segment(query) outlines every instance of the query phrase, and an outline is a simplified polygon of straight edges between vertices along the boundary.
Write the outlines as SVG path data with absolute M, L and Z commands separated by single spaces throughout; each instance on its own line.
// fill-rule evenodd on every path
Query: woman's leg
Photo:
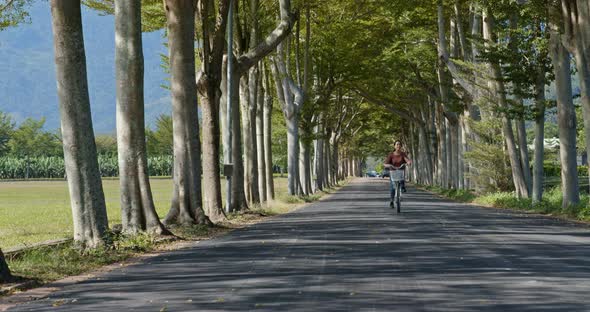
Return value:
M 394 183 L 393 179 L 391 175 L 389 176 L 390 184 L 390 205 L 392 205 L 395 198 L 395 181 Z

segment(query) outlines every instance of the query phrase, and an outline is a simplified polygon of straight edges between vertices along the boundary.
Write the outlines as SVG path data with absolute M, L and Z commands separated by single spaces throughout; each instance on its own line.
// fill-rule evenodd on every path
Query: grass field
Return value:
M 5 249 L 32 244 L 49 240 L 69 237 L 73 235 L 71 211 L 67 185 L 65 181 L 20 181 L 18 182 L 0 182 L 0 248 Z M 119 183 L 118 179 L 104 179 L 103 184 L 110 225 L 121 223 Z M 163 217 L 168 210 L 172 193 L 172 179 L 151 179 L 152 192 L 158 214 Z M 299 204 L 303 201 L 296 198 L 291 199 L 285 196 L 286 190 L 286 178 L 275 177 L 275 187 L 277 196 L 280 200 L 275 204 L 279 210 L 286 209 L 293 204 Z M 221 188 L 224 189 L 224 181 Z

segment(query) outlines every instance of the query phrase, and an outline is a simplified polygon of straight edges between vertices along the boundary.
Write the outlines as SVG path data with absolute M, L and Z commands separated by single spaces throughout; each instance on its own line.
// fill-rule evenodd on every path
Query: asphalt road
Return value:
M 199 243 L 193 247 L 152 258 L 145 263 L 117 269 L 99 277 L 65 287 L 48 298 L 18 306 L 8 311 L 520 311 L 590 311 L 590 228 L 550 218 L 516 213 L 449 202 L 410 187 L 402 202 L 402 215 L 388 208 L 388 185 L 384 179 L 367 178 L 356 180 L 331 197 L 294 212 L 245 229 L 238 230 L 219 238 Z

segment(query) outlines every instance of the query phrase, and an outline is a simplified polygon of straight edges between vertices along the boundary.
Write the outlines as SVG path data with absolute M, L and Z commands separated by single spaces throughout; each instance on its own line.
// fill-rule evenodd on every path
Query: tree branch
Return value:
M 11 4 L 15 1 L 13 0 L 9 0 L 4 6 L 0 7 L 0 12 L 2 12 L 10 6 L 11 6 Z
M 295 22 L 298 16 L 298 13 L 288 13 L 287 16 L 281 17 L 281 21 L 277 27 L 259 44 L 254 48 L 239 57 L 236 61 L 236 70 L 240 73 L 246 72 L 248 70 L 253 66 L 261 59 L 272 52 L 290 33 Z
M 356 87 L 353 91 L 354 91 L 368 101 L 372 103 L 383 107 L 393 113 L 406 120 L 414 122 L 421 125 L 425 125 L 423 121 L 418 119 L 411 115 L 408 111 L 394 107 L 386 102 L 392 102 L 394 101 L 381 99 L 370 95 L 366 92 Z

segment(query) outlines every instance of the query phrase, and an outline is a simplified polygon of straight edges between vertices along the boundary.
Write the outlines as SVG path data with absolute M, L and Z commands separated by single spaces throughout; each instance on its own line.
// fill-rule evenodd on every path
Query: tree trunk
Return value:
M 324 166 L 323 164 L 324 171 L 323 175 L 324 179 L 324 185 L 329 188 L 333 186 L 331 178 L 331 164 L 330 160 L 331 156 L 331 152 L 329 140 L 324 140 Z
M 309 167 L 308 164 L 310 160 L 310 152 L 308 144 L 301 139 L 300 138 L 299 144 L 299 148 L 300 152 L 299 155 L 299 172 L 300 182 L 302 186 L 302 191 L 303 195 L 308 195 L 312 192 L 308 187 L 308 183 L 309 178 L 308 171 Z
M 464 148 L 466 143 L 466 139 L 464 131 L 464 116 L 459 116 L 458 133 L 459 131 L 458 144 L 458 152 L 457 150 L 458 158 L 458 189 L 466 189 L 465 182 L 465 169 Z
M 257 149 L 258 145 L 257 140 L 258 138 L 256 125 L 257 118 L 256 114 L 258 109 L 258 87 L 259 79 L 258 68 L 254 67 L 249 71 L 248 88 L 249 102 L 248 107 L 250 127 L 248 132 L 251 138 L 251 145 L 245 144 L 244 147 L 244 154 L 248 153 L 249 162 L 247 170 L 250 170 L 249 176 L 250 190 L 250 200 L 252 204 L 259 204 L 260 202 L 259 190 L 258 161 L 258 154 Z
M 250 93 L 255 90 L 250 90 L 249 79 L 249 75 L 243 75 L 240 80 L 240 95 L 241 117 L 243 147 L 244 167 L 244 189 L 247 202 L 250 204 L 254 203 L 253 185 L 254 181 L 254 152 L 253 145 L 255 142 L 252 136 L 252 108 L 250 103 L 251 99 Z
M 432 154 L 431 162 L 432 166 L 431 165 L 432 171 L 432 181 L 433 185 L 437 184 L 438 178 L 437 171 L 438 173 L 438 143 L 437 138 L 436 115 L 436 103 L 433 99 L 429 97 L 429 101 L 428 112 L 429 116 L 428 120 L 428 124 L 430 143 L 429 141 L 430 146 L 430 150 Z
M 436 124 L 438 140 L 438 147 L 437 149 L 438 153 L 437 160 L 438 158 L 437 171 L 437 181 L 439 186 L 445 188 L 447 187 L 447 172 L 448 168 L 446 162 L 447 149 L 446 140 L 446 133 L 445 120 L 442 112 L 442 108 L 439 104 L 437 107 L 437 122 Z
M 570 56 L 561 42 L 559 33 L 554 30 L 551 33 L 549 51 L 554 70 L 556 88 L 559 136 L 560 142 L 560 150 L 561 172 L 563 199 L 562 206 L 564 208 L 578 204 L 580 200 L 579 195 L 576 150 L 576 121 L 575 108 L 572 99 L 571 79 L 570 70 Z
M 199 91 L 201 105 L 202 127 L 203 131 L 202 138 L 203 142 L 202 157 L 202 165 L 203 171 L 202 176 L 203 180 L 208 182 L 203 185 L 204 203 L 205 210 L 210 219 L 215 222 L 225 219 L 221 194 L 221 171 L 219 159 L 220 138 L 219 123 L 219 86 L 216 82 L 216 78 L 206 83 L 206 92 Z M 196 129 L 198 125 L 197 119 L 195 114 L 193 125 Z
M 165 218 L 163 223 L 191 224 L 195 223 L 206 224 L 210 222 L 202 210 L 200 152 L 197 116 L 197 96 L 195 72 L 194 35 L 194 11 L 193 2 L 189 0 L 176 1 L 166 0 L 165 4 L 166 10 L 169 44 L 172 99 L 173 135 L 174 149 L 173 196 L 170 210 Z M 215 215 L 208 215 L 215 220 Z M 214 180 L 207 184 L 215 184 Z M 203 111 L 204 120 L 206 115 Z
M 187 13 L 194 17 L 194 9 L 193 4 L 198 6 L 198 16 L 201 32 L 198 36 L 202 39 L 199 43 L 201 68 L 198 80 L 192 80 L 196 86 L 200 102 L 202 126 L 202 140 L 203 144 L 202 155 L 202 179 L 208 183 L 203 184 L 204 208 L 211 220 L 218 221 L 225 219 L 221 194 L 220 145 L 219 109 L 220 97 L 220 86 L 222 78 L 223 57 L 226 40 L 225 36 L 229 13 L 230 0 L 220 0 L 218 1 L 190 1 L 193 12 Z M 190 38 L 191 47 L 194 57 L 194 21 L 192 21 L 193 32 Z M 197 125 L 197 115 L 191 117 L 193 125 Z M 191 67 L 193 74 L 195 69 Z
M 261 79 L 257 85 L 258 90 L 257 105 L 256 115 L 257 155 L 258 179 L 258 186 L 259 198 L 262 203 L 267 201 L 266 179 L 267 177 L 266 173 L 267 165 L 266 167 L 264 134 L 264 107 L 267 90 L 263 88 L 263 82 L 262 84 L 263 75 L 260 75 Z M 261 65 L 259 70 L 263 70 Z
M 337 139 L 335 134 L 332 134 L 332 138 L 330 139 L 331 151 L 331 157 L 330 161 L 331 167 L 331 171 L 330 175 L 331 175 L 332 184 L 335 185 L 338 183 L 338 179 L 339 155 L 339 143 Z
M 232 158 L 233 162 L 232 193 L 232 204 L 231 211 L 239 211 L 248 209 L 248 203 L 246 199 L 244 184 L 244 160 L 242 151 L 243 147 L 241 126 L 239 121 L 241 116 L 240 107 L 241 108 L 239 91 L 240 87 L 240 76 L 236 73 L 233 77 L 234 80 L 232 84 L 232 120 Z
M 423 164 L 425 171 L 425 184 L 432 185 L 432 175 L 433 171 L 431 165 L 431 161 L 433 157 L 429 147 L 429 142 L 426 128 L 422 125 L 419 125 L 420 137 L 421 137 L 420 142 L 422 145 L 421 149 L 422 149 L 424 157 L 424 164 Z
M 562 39 L 565 46 L 574 57 L 578 74 L 580 85 L 580 89 L 581 105 L 583 109 L 583 114 L 584 130 L 586 141 L 585 151 L 587 155 L 590 155 L 590 4 L 584 0 L 562 0 L 561 5 L 565 28 L 564 26 L 565 35 Z M 590 166 L 587 173 L 590 179 Z
M 287 136 L 288 164 L 288 191 L 289 195 L 298 195 L 299 193 L 298 185 L 299 179 L 299 166 L 298 157 L 299 155 L 298 150 L 299 146 L 298 133 L 299 129 L 298 124 L 298 116 L 294 115 L 293 114 L 292 118 L 286 118 Z
M 272 98 L 269 73 L 265 70 L 263 80 L 265 93 L 263 110 L 264 120 L 264 155 L 266 167 L 266 189 L 267 193 L 266 197 L 268 201 L 275 199 L 272 155 L 272 114 L 273 102 Z
M 535 125 L 535 138 L 534 153 L 533 176 L 532 201 L 533 203 L 537 203 L 542 200 L 543 192 L 543 182 L 544 174 L 543 170 L 544 152 L 544 134 L 545 112 L 545 70 L 543 66 L 539 65 L 537 72 L 535 87 L 535 106 L 536 110 Z
M 452 121 L 449 121 L 449 125 L 451 129 L 451 187 L 455 189 L 459 188 L 459 179 L 461 179 L 461 175 L 459 173 L 459 135 L 460 137 L 459 128 L 459 121 L 456 116 Z
M 252 204 L 259 204 L 261 201 L 259 181 L 261 178 L 258 170 L 259 166 L 258 151 L 257 118 L 258 106 L 259 102 L 258 98 L 261 96 L 258 92 L 259 78 L 259 69 L 256 65 L 249 69 L 248 76 L 249 74 L 248 84 L 249 92 L 248 111 L 250 115 L 250 125 L 251 145 L 244 144 L 244 154 L 248 153 L 249 163 L 246 170 L 251 170 L 247 175 L 250 186 L 250 199 Z M 250 50 L 255 49 L 259 41 L 259 21 L 260 17 L 259 10 L 259 0 L 250 0 L 251 10 Z
M 289 195 L 299 195 L 300 191 L 299 186 L 299 163 L 298 159 L 299 155 L 299 110 L 302 104 L 303 94 L 288 75 L 284 58 L 283 44 L 280 44 L 277 49 L 278 53 L 273 66 L 273 73 L 277 81 L 277 92 L 279 96 L 279 100 L 282 104 L 287 129 L 288 171 L 288 191 Z
M 324 141 L 321 137 L 322 134 L 321 117 L 318 119 L 320 119 L 315 131 L 316 138 L 314 141 L 314 160 L 315 182 L 315 191 L 323 190 L 325 185 L 324 182 Z
M 444 124 L 445 130 L 445 134 L 446 134 L 444 143 L 446 147 L 444 152 L 446 152 L 444 156 L 446 171 L 446 175 L 444 179 L 446 181 L 445 188 L 452 188 L 453 171 L 452 164 L 452 151 L 453 147 L 452 146 L 451 135 L 452 137 L 451 125 L 449 121 L 445 119 Z
M 1 249 L 0 250 L 0 284 L 4 283 L 9 282 L 13 279 L 13 277 L 9 268 L 5 260 L 4 254 L 3 253 Z
M 221 92 L 219 113 L 220 117 L 221 142 L 223 157 L 224 166 L 233 163 L 231 152 L 232 131 L 230 126 L 231 122 L 231 116 L 228 116 L 228 109 L 232 110 L 228 106 L 228 99 L 230 102 L 230 106 L 232 101 L 229 97 L 228 90 L 232 87 L 228 85 L 228 76 L 234 75 L 232 71 L 228 72 L 228 55 L 226 54 L 223 59 L 222 68 L 222 77 L 220 87 Z M 232 176 L 227 176 L 226 172 L 226 199 L 225 209 L 226 213 L 231 212 L 232 200 L 231 192 L 232 188 Z M 228 28 L 232 26 L 231 18 L 228 22 Z M 233 15 L 233 9 L 230 9 L 230 15 Z M 231 57 L 232 58 L 231 62 L 233 63 L 233 54 Z
M 94 248 L 104 243 L 104 234 L 108 227 L 108 222 L 102 183 L 99 170 L 91 116 L 87 79 L 86 64 L 82 26 L 80 2 L 75 0 L 69 1 L 51 0 L 51 7 L 58 95 L 60 107 L 61 127 L 66 171 L 69 188 L 74 228 L 74 242 L 83 248 Z
M 167 232 L 161 223 L 154 207 L 147 167 L 144 112 L 143 80 L 144 72 L 141 29 L 141 3 L 136 1 L 116 0 L 115 5 L 115 15 L 116 49 L 115 53 L 117 84 L 117 136 L 119 171 L 121 194 L 121 212 L 123 232 L 128 233 L 134 233 L 145 231 L 160 234 Z
M 523 117 L 516 120 L 516 125 L 518 137 L 518 143 L 520 155 L 521 164 L 521 168 L 522 168 L 527 191 L 530 194 L 532 190 L 532 179 L 530 167 L 530 163 L 528 153 L 528 149 L 526 133 L 525 122 Z M 521 105 L 524 104 L 520 101 Z

